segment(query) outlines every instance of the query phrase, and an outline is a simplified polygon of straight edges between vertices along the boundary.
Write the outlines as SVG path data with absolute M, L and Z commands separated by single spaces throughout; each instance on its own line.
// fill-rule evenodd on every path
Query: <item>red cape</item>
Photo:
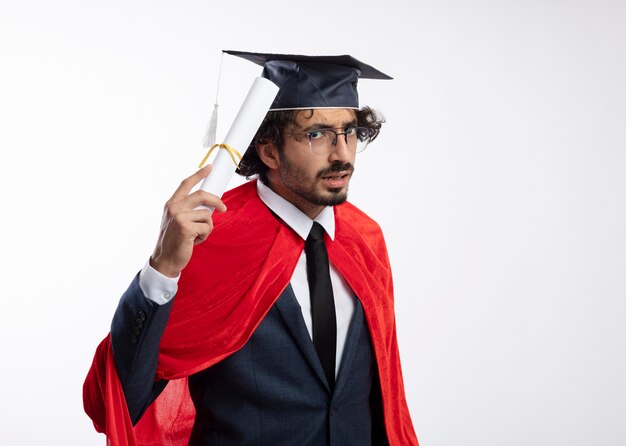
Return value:
M 257 195 L 255 180 L 225 193 L 223 200 L 229 209 L 226 213 L 214 213 L 214 230 L 206 241 L 196 246 L 191 260 L 183 272 L 169 321 L 161 342 L 157 378 L 171 380 L 163 392 L 149 408 L 134 428 L 131 423 L 120 382 L 117 376 L 109 336 L 98 347 L 83 388 L 84 406 L 97 431 L 105 433 L 111 445 L 187 445 L 196 412 L 188 394 L 186 377 L 219 362 L 242 347 L 288 284 L 305 242 L 288 227 L 275 218 Z M 325 239 L 330 260 L 348 282 L 362 303 L 373 344 L 380 378 L 386 429 L 391 445 L 418 445 L 405 398 L 396 334 L 391 272 L 384 240 L 377 224 L 351 204 L 345 203 L 335 207 L 336 228 L 334 241 Z

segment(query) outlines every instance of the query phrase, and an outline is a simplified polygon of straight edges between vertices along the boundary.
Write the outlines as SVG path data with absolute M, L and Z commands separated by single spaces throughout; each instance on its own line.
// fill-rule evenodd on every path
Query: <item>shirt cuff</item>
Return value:
M 167 303 L 173 298 L 176 293 L 178 288 L 177 284 L 180 277 L 172 278 L 165 276 L 149 265 L 149 260 L 147 261 L 139 276 L 139 285 L 145 297 L 157 304 L 162 305 Z

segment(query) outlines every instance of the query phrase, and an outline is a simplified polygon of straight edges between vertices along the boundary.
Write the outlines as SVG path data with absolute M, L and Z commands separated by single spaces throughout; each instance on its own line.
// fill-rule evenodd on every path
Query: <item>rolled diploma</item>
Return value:
M 243 155 L 261 124 L 279 90 L 275 84 L 267 79 L 258 77 L 254 81 L 225 138 L 223 143 L 237 150 Z M 201 189 L 221 197 L 234 173 L 236 168 L 230 156 L 225 149 L 217 148 L 217 154 L 213 161 L 211 173 L 205 178 L 200 187 Z M 199 206 L 212 211 L 213 207 Z

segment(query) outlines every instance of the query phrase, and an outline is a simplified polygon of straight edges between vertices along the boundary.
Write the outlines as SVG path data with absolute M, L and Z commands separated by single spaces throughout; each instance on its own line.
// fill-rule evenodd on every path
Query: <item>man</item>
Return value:
M 235 53 L 265 66 L 263 75 L 278 84 L 281 90 L 238 169 L 241 174 L 260 178 L 225 194 L 224 201 L 204 191 L 189 192 L 210 172 L 210 166 L 185 179 L 166 204 L 159 239 L 149 262 L 125 293 L 113 319 L 110 337 L 102 343 L 85 386 L 86 409 L 99 430 L 106 432 L 113 444 L 126 442 L 213 445 L 418 445 L 405 401 L 395 334 L 391 277 L 383 237 L 376 223 L 345 201 L 358 150 L 376 137 L 382 122 L 370 108 L 358 109 L 357 77 L 389 78 L 375 69 L 347 56 L 321 57 Z M 214 207 L 217 214 L 197 208 L 201 205 Z M 192 404 L 181 402 L 181 396 L 191 396 Z

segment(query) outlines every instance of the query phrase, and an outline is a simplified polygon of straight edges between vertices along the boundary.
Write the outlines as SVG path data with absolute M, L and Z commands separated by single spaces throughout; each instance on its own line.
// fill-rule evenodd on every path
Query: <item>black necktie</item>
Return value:
M 324 229 L 319 223 L 315 222 L 307 238 L 305 246 L 308 280 L 310 293 L 313 331 L 313 342 L 331 390 L 333 389 L 335 380 L 336 343 L 336 318 L 334 300 L 329 271 L 329 265 L 327 253 L 323 238 L 324 234 Z

